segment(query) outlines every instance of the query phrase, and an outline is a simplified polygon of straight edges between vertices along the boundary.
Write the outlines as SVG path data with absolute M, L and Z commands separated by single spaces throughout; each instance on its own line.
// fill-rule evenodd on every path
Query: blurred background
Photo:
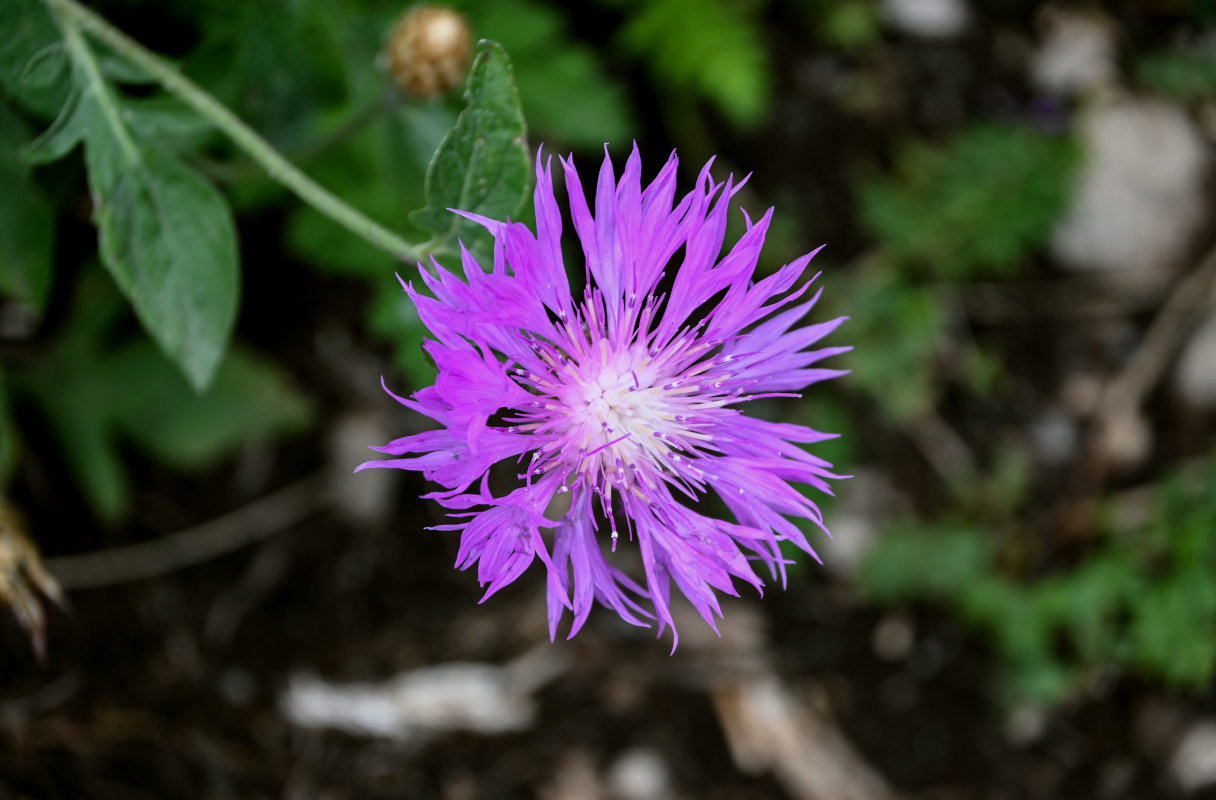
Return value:
M 442 521 L 420 476 L 390 470 L 350 475 L 376 445 L 425 426 L 380 391 L 380 375 L 401 395 L 431 382 L 417 319 L 392 273 L 402 266 L 306 206 L 169 96 L 96 49 L 131 117 L 232 204 L 239 244 L 239 311 L 231 344 L 206 392 L 198 393 L 149 338 L 100 263 L 82 154 L 34 167 L 18 150 L 51 124 L 61 104 L 22 90 L 33 46 L 56 29 L 39 4 L 18 0 L 0 15 L 0 469 L 0 798 L 543 798 L 547 800 L 1216 797 L 1216 265 L 1210 161 L 1216 126 L 1216 7 L 1205 0 L 1129 0 L 1108 4 L 949 0 L 506 0 L 454 2 L 474 37 L 500 41 L 514 62 L 530 146 L 597 168 L 604 142 L 620 164 L 636 139 L 648 179 L 676 148 L 685 192 L 713 154 L 716 177 L 753 173 L 737 200 L 755 215 L 775 205 L 762 274 L 823 243 L 820 318 L 851 316 L 830 342 L 856 348 L 833 363 L 853 374 L 754 412 L 842 434 L 817 451 L 853 477 L 822 503 L 835 542 L 814 541 L 826 565 L 799 562 L 786 589 L 727 603 L 721 639 L 684 607 L 678 652 L 598 608 L 575 640 L 549 645 L 537 568 L 482 606 L 475 576 L 454 571 L 456 536 L 422 529 Z M 408 7 L 378 0 L 105 0 L 90 7 L 193 78 L 333 193 L 415 242 L 427 163 L 463 105 L 459 90 L 424 98 L 395 25 Z

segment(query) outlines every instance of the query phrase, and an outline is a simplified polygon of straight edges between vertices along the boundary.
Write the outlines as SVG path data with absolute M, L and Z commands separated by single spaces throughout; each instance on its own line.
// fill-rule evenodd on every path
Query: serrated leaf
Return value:
M 410 215 L 411 221 L 433 233 L 432 247 L 438 249 L 459 239 L 472 240 L 482 235 L 480 227 L 448 210 L 457 209 L 500 220 L 518 214 L 527 197 L 531 172 L 524 119 L 510 61 L 504 49 L 495 42 L 483 41 L 470 73 L 465 94 L 467 106 L 440 145 L 427 171 L 425 207 Z
M 215 188 L 172 155 L 138 138 L 126 121 L 120 97 L 102 77 L 94 55 L 77 31 L 64 39 L 77 88 L 51 129 L 25 151 L 25 158 L 39 162 L 63 156 L 83 136 L 94 221 L 99 229 L 101 258 L 149 334 L 181 369 L 197 391 L 206 387 L 222 357 L 234 325 L 239 287 L 235 227 L 228 204 Z
M 238 290 L 238 273 L 235 227 L 227 203 L 214 187 L 174 158 L 151 148 L 144 150 L 140 164 L 120 175 L 107 193 L 101 185 L 94 190 L 102 258 L 148 332 L 183 371 L 197 391 L 206 388 L 222 358 L 235 322 Z M 90 182 L 96 168 L 90 163 Z
M 0 103 L 0 185 L 7 187 L 0 194 L 0 293 L 14 297 L 40 312 L 44 307 L 50 292 L 53 277 L 54 209 L 30 178 L 27 168 L 16 158 L 19 145 L 28 138 L 30 132 L 21 120 Z
M 545 141 L 590 148 L 600 148 L 606 142 L 628 142 L 632 129 L 628 105 L 620 87 L 608 77 L 603 60 L 596 51 L 572 35 L 564 18 L 564 10 L 556 5 L 525 0 L 498 0 L 493 3 L 470 4 L 467 9 L 474 27 L 503 46 L 511 56 L 529 129 L 544 132 Z

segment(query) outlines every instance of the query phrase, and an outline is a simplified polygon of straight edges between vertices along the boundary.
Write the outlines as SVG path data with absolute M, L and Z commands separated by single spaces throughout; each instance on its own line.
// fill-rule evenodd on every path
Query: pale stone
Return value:
M 619 800 L 668 800 L 672 795 L 670 768 L 661 755 L 651 748 L 638 747 L 626 751 L 617 758 L 608 771 L 607 782 L 613 797 Z
M 881 0 L 881 14 L 884 22 L 893 29 L 913 37 L 925 39 L 949 39 L 960 35 L 967 27 L 970 16 L 967 6 L 960 0 Z
M 1053 255 L 1064 269 L 1079 272 L 1107 272 L 1117 284 L 1120 272 L 1161 271 L 1176 267 L 1188 252 L 1206 220 L 1208 209 L 1204 188 L 1211 156 L 1201 134 L 1182 111 L 1166 102 L 1125 97 L 1091 109 L 1082 119 L 1079 125 L 1085 159 L 1077 178 L 1071 207 L 1057 225 L 1050 244 Z
M 1170 776 L 1184 792 L 1189 793 L 1198 791 L 1216 784 L 1216 719 L 1206 719 L 1195 723 L 1185 732 L 1174 750 L 1169 763 Z
M 1113 84 L 1117 77 L 1117 52 L 1115 27 L 1107 17 L 1097 12 L 1068 11 L 1056 8 L 1050 8 L 1040 16 L 1041 42 L 1032 59 L 1030 69 L 1032 82 L 1040 89 L 1056 94 L 1069 95 L 1093 90 Z
M 1208 409 L 1216 408 L 1216 313 L 1206 319 L 1195 332 L 1185 347 L 1179 360 L 1175 373 L 1175 387 L 1184 400 L 1195 406 Z

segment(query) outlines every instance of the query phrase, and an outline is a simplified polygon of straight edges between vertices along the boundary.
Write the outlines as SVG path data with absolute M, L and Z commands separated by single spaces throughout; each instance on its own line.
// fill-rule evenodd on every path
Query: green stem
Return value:
M 61 19 L 61 27 L 64 37 L 65 48 L 79 77 L 87 84 L 87 91 L 93 94 L 104 118 L 110 127 L 124 157 L 130 165 L 137 165 L 141 159 L 141 155 L 126 126 L 121 119 L 121 113 L 101 74 L 96 59 L 77 28 Z
M 179 72 L 176 68 L 112 26 L 103 18 L 73 0 L 44 0 L 63 26 L 70 46 L 76 29 L 82 30 L 104 43 L 116 53 L 143 70 L 160 84 L 225 134 L 272 177 L 320 212 L 375 246 L 405 261 L 420 261 L 424 254 L 419 248 L 366 216 L 329 192 L 292 164 L 230 110 Z

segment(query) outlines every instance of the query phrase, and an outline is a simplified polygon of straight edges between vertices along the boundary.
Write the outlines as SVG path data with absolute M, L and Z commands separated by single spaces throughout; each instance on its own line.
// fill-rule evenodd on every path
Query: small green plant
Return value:
M 626 50 L 649 65 L 656 78 L 668 84 L 677 92 L 688 92 L 707 100 L 728 118 L 741 125 L 753 125 L 759 122 L 768 110 L 771 87 L 771 66 L 756 13 L 758 3 L 742 3 L 732 0 L 601 0 L 606 4 L 624 6 L 629 15 L 620 34 L 620 40 Z
M 1074 142 L 1068 137 L 1049 135 L 1018 126 L 979 125 L 960 132 L 943 148 L 919 142 L 906 144 L 896 155 L 894 176 L 864 182 L 859 196 L 861 218 L 879 240 L 888 256 L 927 275 L 953 281 L 1012 274 L 1046 240 L 1068 201 L 1071 175 L 1079 156 Z
M 1116 503 L 1103 511 L 1102 537 L 1095 551 L 1075 566 L 1033 578 L 1015 577 L 1002 568 L 1002 540 L 995 531 L 973 523 L 905 525 L 892 530 L 864 564 L 859 579 L 868 593 L 879 601 L 896 604 L 927 602 L 948 608 L 989 638 L 1001 664 L 999 679 L 1008 702 L 1058 703 L 1075 693 L 1089 677 L 1108 670 L 1136 673 L 1179 689 L 1202 690 L 1216 675 L 1216 538 L 1212 534 L 1212 521 L 1216 519 L 1216 459 L 1202 476 L 1173 476 L 1154 486 L 1148 523 L 1128 528 Z
M 1174 50 L 1159 52 L 1141 58 L 1136 65 L 1136 75 L 1145 85 L 1166 96 L 1183 102 L 1187 102 L 1216 97 L 1216 53 L 1209 48 L 1200 49 Z

